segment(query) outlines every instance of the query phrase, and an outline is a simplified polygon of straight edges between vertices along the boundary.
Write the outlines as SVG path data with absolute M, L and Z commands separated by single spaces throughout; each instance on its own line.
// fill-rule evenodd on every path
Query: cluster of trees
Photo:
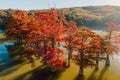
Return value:
M 70 14 L 65 14 L 67 21 L 70 21 L 71 20 L 76 22 L 77 26 L 85 26 L 95 30 L 99 30 L 97 29 L 103 30 L 108 29 L 108 27 L 105 23 L 105 20 L 97 18 L 94 18 L 94 15 L 93 18 L 92 18 L 88 16 L 84 16 L 83 14 L 83 16 L 79 18 L 80 17 L 73 18 L 75 17 L 68 15 Z
M 80 28 L 77 27 L 75 22 L 71 21 L 67 21 L 63 12 L 59 17 L 57 10 L 52 8 L 51 10 L 47 11 L 37 12 L 36 14 L 32 15 L 27 15 L 29 14 L 25 11 L 19 10 L 12 14 L 8 19 L 6 23 L 7 28 L 6 31 L 6 35 L 7 37 L 15 40 L 16 42 L 16 46 L 21 46 L 22 48 L 21 47 L 22 52 L 24 49 L 24 53 L 23 53 L 31 63 L 31 66 L 34 67 L 35 65 L 35 59 L 36 57 L 41 60 L 41 62 L 55 70 L 63 70 L 68 67 L 70 66 L 70 60 L 72 59 L 80 66 L 80 70 L 79 72 L 80 76 L 83 76 L 84 70 L 85 67 L 90 66 L 95 66 L 96 71 L 99 67 L 99 61 L 103 59 L 106 60 L 106 65 L 108 65 L 110 64 L 109 55 L 113 55 L 113 53 L 118 51 L 118 47 L 115 45 L 114 41 L 119 42 L 119 40 L 114 38 L 113 37 L 112 33 L 113 33 L 115 26 L 115 24 L 111 23 L 109 24 L 111 28 L 109 29 L 111 30 L 106 31 L 107 35 L 101 36 L 97 34 L 90 29 L 87 28 L 83 26 L 79 27 Z M 61 49 L 60 48 L 61 45 L 59 44 L 62 42 L 66 45 L 63 47 L 67 49 L 65 50 L 68 50 L 68 53 Z M 67 60 L 65 56 L 65 55 L 67 54 L 68 55 Z M 76 52 L 78 53 L 73 53 Z

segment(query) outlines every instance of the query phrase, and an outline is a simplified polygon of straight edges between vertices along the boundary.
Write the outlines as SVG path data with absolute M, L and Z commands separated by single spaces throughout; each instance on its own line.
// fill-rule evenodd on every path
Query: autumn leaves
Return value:
M 92 30 L 82 26 L 78 28 L 77 27 L 75 22 L 71 21 L 67 22 L 63 13 L 60 17 L 58 14 L 56 9 L 52 9 L 47 11 L 42 11 L 37 13 L 33 15 L 28 15 L 26 11 L 20 11 L 22 10 L 17 11 L 11 15 L 8 19 L 7 24 L 6 36 L 15 40 L 16 40 L 16 46 L 21 45 L 25 51 L 24 55 L 29 59 L 32 64 L 33 68 L 35 65 L 35 58 L 37 58 L 41 60 L 41 62 L 49 66 L 50 67 L 52 67 L 57 70 L 63 70 L 68 67 L 70 66 L 70 60 L 72 59 L 80 66 L 80 70 L 79 72 L 80 76 L 83 76 L 84 68 L 88 66 L 95 66 L 96 71 L 99 67 L 99 62 L 107 53 L 107 58 L 103 58 L 106 60 L 106 64 L 108 60 L 109 62 L 109 54 L 110 54 L 112 50 L 116 50 L 117 48 L 113 46 L 110 39 L 111 37 L 112 32 L 110 31 L 106 32 L 108 33 L 108 37 L 105 38 L 105 36 L 101 36 L 92 31 Z M 64 50 L 60 49 L 57 43 L 60 44 L 60 42 L 64 42 L 65 46 L 63 47 L 65 48 L 69 51 L 68 52 L 67 54 Z M 67 59 L 65 58 L 65 54 L 69 55 L 68 56 Z M 112 28 L 111 30 L 113 30 L 114 25 L 111 24 Z M 78 53 L 74 54 L 73 55 L 73 51 L 75 51 Z

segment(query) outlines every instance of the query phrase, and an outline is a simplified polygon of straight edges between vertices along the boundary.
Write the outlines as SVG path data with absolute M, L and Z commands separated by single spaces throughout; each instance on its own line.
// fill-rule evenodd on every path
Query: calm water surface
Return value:
M 6 47 L 7 46 L 11 45 L 11 46 L 15 44 L 8 42 L 4 42 L 6 43 L 0 44 L 0 71 L 11 66 L 12 64 L 11 65 L 11 60 L 9 56 L 9 53 Z

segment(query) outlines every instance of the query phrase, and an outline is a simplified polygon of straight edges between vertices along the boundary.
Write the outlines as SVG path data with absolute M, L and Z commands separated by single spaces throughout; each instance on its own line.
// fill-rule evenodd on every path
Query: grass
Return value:
M 6 42 L 4 41 L 6 40 L 2 40 L 6 38 L 4 34 L 0 33 L 0 43 Z
M 5 42 L 14 42 L 14 40 L 12 40 L 6 39 L 6 36 L 2 33 L 0 33 L 0 44 L 4 43 Z
M 5 35 L 1 33 L 0 34 L 0 38 L 5 38 Z
M 98 71 L 94 70 L 95 69 L 90 67 L 86 68 L 85 68 L 84 72 L 84 76 L 83 77 L 79 77 L 78 73 L 79 71 L 79 66 L 78 66 L 72 62 L 71 61 L 71 66 L 69 68 L 62 72 L 50 73 L 48 67 L 47 67 L 41 63 L 40 63 L 38 59 L 36 62 L 36 66 L 33 68 L 31 68 L 30 64 L 27 62 L 21 63 L 17 65 L 14 65 L 14 66 L 4 70 L 0 72 L 0 80 L 120 80 L 120 67 L 119 69 L 120 63 L 120 59 L 119 55 L 115 56 L 114 55 L 113 60 L 111 57 L 111 65 L 109 66 L 105 66 L 105 61 L 100 62 L 100 66 Z M 0 34 L 0 38 L 4 38 L 6 37 L 2 34 Z M 5 42 L 4 40 L 3 42 Z
M 94 70 L 94 68 L 88 67 L 90 68 L 86 68 L 84 72 L 84 76 L 82 77 L 83 78 L 79 77 L 78 73 L 79 69 L 79 66 L 78 66 L 72 62 L 70 67 L 64 71 L 60 72 L 52 73 L 50 73 L 48 67 L 47 67 L 41 63 L 37 59 L 36 66 L 37 67 L 31 68 L 30 64 L 27 63 L 29 62 L 22 63 L 18 65 L 12 67 L 1 72 L 0 75 L 0 80 L 119 80 L 120 78 L 120 70 L 119 65 L 120 67 L 120 61 L 119 63 L 120 58 L 118 57 L 112 60 L 111 61 L 111 65 L 109 66 L 105 66 L 105 61 L 100 62 L 100 67 L 98 71 Z

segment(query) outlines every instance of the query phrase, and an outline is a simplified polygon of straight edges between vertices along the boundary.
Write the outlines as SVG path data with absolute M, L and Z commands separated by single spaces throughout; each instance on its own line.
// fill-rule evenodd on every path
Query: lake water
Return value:
M 4 30 L 0 30 L 0 33 L 4 33 L 5 31 Z
M 11 59 L 10 59 L 8 51 L 6 47 L 7 46 L 11 45 L 11 46 L 15 44 L 8 42 L 4 42 L 6 43 L 0 44 L 0 71 L 4 69 L 9 67 L 10 65 L 11 67 Z

